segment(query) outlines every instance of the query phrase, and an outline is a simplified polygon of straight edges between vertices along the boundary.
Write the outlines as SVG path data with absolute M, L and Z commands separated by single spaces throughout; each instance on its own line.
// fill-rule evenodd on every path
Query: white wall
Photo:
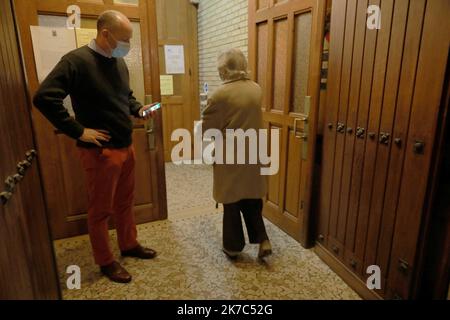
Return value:
M 203 92 L 203 85 L 206 81 L 209 86 L 209 95 L 220 85 L 221 81 L 218 75 L 216 65 L 218 53 L 227 48 L 238 48 L 242 50 L 247 57 L 248 53 L 248 0 L 200 0 L 198 14 L 198 32 L 199 54 L 199 83 L 200 92 Z

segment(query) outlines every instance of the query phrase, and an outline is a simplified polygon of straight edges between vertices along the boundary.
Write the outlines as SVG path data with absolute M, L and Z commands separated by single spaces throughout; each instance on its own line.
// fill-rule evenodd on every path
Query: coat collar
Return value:
M 223 84 L 226 84 L 239 81 L 244 80 L 250 80 L 250 78 L 246 76 L 242 76 L 244 77 L 239 77 L 237 78 L 224 81 Z

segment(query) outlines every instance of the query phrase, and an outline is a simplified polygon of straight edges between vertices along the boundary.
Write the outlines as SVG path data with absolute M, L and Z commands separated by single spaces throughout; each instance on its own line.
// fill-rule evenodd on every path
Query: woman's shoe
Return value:
M 269 240 L 264 240 L 260 245 L 259 249 L 258 258 L 262 259 L 272 254 L 272 248 L 271 244 Z
M 230 251 L 224 248 L 222 249 L 223 251 L 228 257 L 229 258 L 233 260 L 237 259 L 237 258 L 240 253 L 241 252 L 235 251 Z

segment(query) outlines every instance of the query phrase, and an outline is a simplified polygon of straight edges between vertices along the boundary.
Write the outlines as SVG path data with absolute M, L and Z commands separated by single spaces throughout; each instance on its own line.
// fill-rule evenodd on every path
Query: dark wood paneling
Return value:
M 367 240 L 364 267 L 376 264 L 377 249 L 380 231 L 383 207 L 385 196 L 387 172 L 389 164 L 392 148 L 398 148 L 402 145 L 394 142 L 398 137 L 392 135 L 393 123 L 397 105 L 398 87 L 403 55 L 403 45 L 405 34 L 408 10 L 408 1 L 396 1 L 392 24 L 391 37 L 385 77 L 385 89 L 382 104 L 383 104 L 380 122 L 379 133 L 388 133 L 390 136 L 387 144 L 380 143 L 377 152 L 375 160 L 375 165 L 374 178 L 372 190 L 372 200 L 370 206 L 369 229 L 367 235 Z M 386 278 L 387 269 L 381 269 L 383 278 Z
M 333 1 L 331 23 L 331 45 L 330 49 L 326 128 L 324 133 L 319 206 L 318 242 L 320 246 L 320 255 L 345 277 L 360 292 L 365 290 L 352 277 L 348 277 L 349 270 L 364 282 L 367 278 L 366 270 L 369 265 L 377 265 L 381 268 L 382 288 L 375 294 L 387 298 L 410 298 L 416 296 L 420 262 L 424 255 L 418 245 L 426 234 L 428 210 L 424 210 L 430 191 L 430 170 L 432 163 L 436 129 L 440 120 L 440 106 L 450 38 L 449 20 L 444 17 L 450 13 L 450 3 L 444 0 L 430 1 L 421 0 L 415 1 L 402 0 L 364 1 Z M 381 5 L 381 30 L 370 30 L 365 27 L 367 5 Z M 424 142 L 425 148 L 420 154 L 413 150 L 418 140 Z M 336 133 L 338 122 L 344 124 L 344 132 Z M 364 128 L 363 133 L 356 136 L 358 128 Z
M 350 88 L 352 69 L 353 45 L 354 43 L 357 0 L 348 0 L 345 21 L 345 29 L 343 55 L 339 93 L 339 98 L 337 123 L 346 123 L 348 110 Z M 342 171 L 345 143 L 346 131 L 337 134 L 334 153 L 333 182 L 331 192 L 329 235 L 333 240 L 330 248 L 338 256 L 343 257 L 344 252 L 342 247 L 343 243 L 337 239 L 337 230 L 339 218 L 339 206 L 341 195 Z
M 340 83 L 341 76 L 345 29 L 346 1 L 342 0 L 335 0 L 333 3 L 331 17 L 331 38 L 334 40 L 330 42 L 329 72 L 327 105 L 330 106 L 327 109 L 326 123 L 332 127 L 324 131 L 324 138 L 321 179 L 321 195 L 319 201 L 319 209 L 320 215 L 318 221 L 318 229 L 319 242 L 328 243 L 330 211 L 333 177 L 333 172 L 335 155 L 334 151 L 336 136 L 336 128 L 339 100 Z
M 56 299 L 60 297 L 52 245 L 48 227 L 45 207 L 36 159 L 27 171 L 24 177 L 16 186 L 12 198 L 4 205 L 0 204 L 0 239 L 2 244 L 0 252 L 0 299 Z M 34 148 L 33 136 L 29 108 L 27 101 L 26 91 L 12 9 L 9 1 L 0 1 L 0 41 L 2 45 L 0 51 L 0 114 L 0 126 L 1 130 L 0 141 L 0 181 L 17 172 L 16 164 L 26 158 L 26 152 Z
M 421 37 L 425 4 L 424 0 L 410 2 L 408 14 L 408 20 L 404 44 L 404 50 L 401 65 L 401 73 L 398 87 L 397 106 L 392 134 L 393 139 L 401 139 L 402 142 L 400 146 L 392 146 L 391 151 L 385 193 L 385 197 L 383 207 L 382 220 L 377 253 L 377 263 L 385 275 L 388 268 L 389 260 L 395 223 L 395 219 L 401 180 L 403 163 L 406 150 L 405 143 L 408 133 L 408 128 L 411 106 L 412 94 L 414 87 L 417 63 Z
M 448 55 L 448 45 L 450 37 L 450 23 L 447 16 L 450 11 L 450 3 L 445 0 L 427 1 L 425 13 L 421 47 L 419 57 L 413 100 L 412 104 L 408 138 L 405 144 L 406 154 L 399 197 L 389 272 L 389 285 L 392 295 L 396 295 L 402 298 L 409 298 L 413 272 L 416 262 L 417 245 L 423 216 L 424 202 L 430 170 L 432 152 L 434 143 L 444 80 Z M 413 151 L 414 144 L 418 141 L 422 141 L 426 144 L 423 154 L 418 154 Z M 400 258 L 410 266 L 407 271 L 402 271 L 398 265 Z

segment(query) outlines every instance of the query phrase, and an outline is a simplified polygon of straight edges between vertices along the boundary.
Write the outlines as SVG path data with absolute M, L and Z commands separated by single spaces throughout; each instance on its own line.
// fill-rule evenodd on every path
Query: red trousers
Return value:
M 132 249 L 138 245 L 136 225 L 133 211 L 134 199 L 135 177 L 135 154 L 133 146 L 122 149 L 95 148 L 91 149 L 79 148 L 81 161 L 86 174 L 86 178 L 88 194 L 88 227 L 91 244 L 96 264 L 103 266 L 110 264 L 115 260 L 109 244 L 108 223 L 110 217 L 112 216 L 116 227 L 118 239 L 119 247 L 121 251 Z

